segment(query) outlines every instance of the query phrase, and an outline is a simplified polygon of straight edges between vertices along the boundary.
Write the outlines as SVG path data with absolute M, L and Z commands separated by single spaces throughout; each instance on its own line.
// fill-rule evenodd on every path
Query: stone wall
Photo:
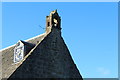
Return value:
M 82 78 L 76 66 L 73 61 L 69 51 L 65 43 L 64 42 L 63 38 L 61 36 L 61 31 L 58 29 L 53 27 L 51 33 L 46 36 L 42 42 L 37 45 L 39 46 L 36 46 L 36 47 L 27 58 L 16 70 L 10 77 L 11 78 L 80 78 L 80 80 L 82 80 Z
M 2 78 L 10 78 L 8 79 L 17 78 L 79 78 L 79 80 L 82 80 L 82 78 L 79 71 L 73 61 L 69 51 L 62 37 L 61 36 L 61 28 L 60 23 L 61 25 L 61 19 L 57 12 L 57 10 L 53 11 L 52 11 L 48 17 L 50 18 L 48 19 L 47 20 L 48 24 L 49 24 L 50 21 L 50 25 L 48 25 L 46 25 L 46 32 L 43 34 L 34 38 L 28 40 L 25 42 L 33 44 L 35 47 L 34 46 L 31 50 L 31 45 L 26 47 L 28 50 L 27 55 L 18 63 L 17 64 L 13 63 L 14 51 L 15 45 L 12 46 L 3 50 L 2 51 Z
M 16 69 L 18 66 L 18 65 L 13 62 L 14 56 L 14 51 L 15 45 L 14 45 L 10 47 L 0 51 L 1 56 L 2 60 L 1 58 L 2 62 L 0 68 L 2 65 L 2 69 L 0 69 L 0 72 L 2 72 L 2 75 L 0 77 L 4 78 L 8 78 Z M 41 42 L 41 39 L 45 37 L 45 34 L 41 34 L 43 35 L 40 35 L 34 38 L 27 40 L 25 41 L 28 43 L 34 44 L 35 45 L 39 43 L 40 40 Z M 27 45 L 27 49 L 32 46 Z M 31 50 L 27 51 L 28 52 Z

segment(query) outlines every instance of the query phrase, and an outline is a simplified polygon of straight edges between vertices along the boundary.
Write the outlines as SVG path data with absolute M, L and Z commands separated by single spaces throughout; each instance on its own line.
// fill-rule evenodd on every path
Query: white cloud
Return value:
M 103 67 L 98 67 L 100 68 L 97 68 L 98 73 L 102 75 L 109 75 L 110 74 L 110 70 Z

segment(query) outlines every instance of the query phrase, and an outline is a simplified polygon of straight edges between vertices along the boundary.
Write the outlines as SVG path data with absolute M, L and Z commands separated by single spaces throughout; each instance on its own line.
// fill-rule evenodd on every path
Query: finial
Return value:
M 57 13 L 57 9 L 55 9 L 55 10 L 50 13 L 50 14 L 54 14 Z
M 55 9 L 55 12 L 57 12 L 57 9 Z

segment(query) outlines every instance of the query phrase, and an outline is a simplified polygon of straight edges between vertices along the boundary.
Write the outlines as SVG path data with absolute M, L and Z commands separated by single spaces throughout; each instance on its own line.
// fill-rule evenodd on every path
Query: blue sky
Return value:
M 75 63 L 77 66 L 81 74 L 84 78 L 114 78 L 118 77 L 118 25 L 118 10 L 118 4 L 114 2 L 66 2 L 62 3 L 52 2 L 29 2 L 31 3 L 27 2 L 23 3 L 21 2 L 17 3 L 16 2 L 12 2 L 8 3 L 2 3 L 2 47 L 4 48 L 10 46 L 14 44 L 19 40 L 25 40 L 43 33 L 46 31 L 39 27 L 40 24 L 43 27 L 45 27 L 46 16 L 52 11 L 58 8 L 58 12 L 61 17 L 62 21 L 61 23 L 62 31 L 62 35 L 70 51 Z

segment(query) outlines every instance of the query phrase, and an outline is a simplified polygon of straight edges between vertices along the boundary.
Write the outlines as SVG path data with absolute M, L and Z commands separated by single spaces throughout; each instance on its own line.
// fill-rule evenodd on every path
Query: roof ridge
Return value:
M 28 41 L 41 36 L 47 34 L 45 33 L 47 32 L 43 33 L 34 37 L 30 38 L 26 40 L 21 40 L 27 42 L 28 42 Z M 1 52 L 5 50 L 10 48 L 11 47 L 15 46 L 17 44 L 12 44 L 14 45 L 11 45 L 0 50 L 0 52 Z

